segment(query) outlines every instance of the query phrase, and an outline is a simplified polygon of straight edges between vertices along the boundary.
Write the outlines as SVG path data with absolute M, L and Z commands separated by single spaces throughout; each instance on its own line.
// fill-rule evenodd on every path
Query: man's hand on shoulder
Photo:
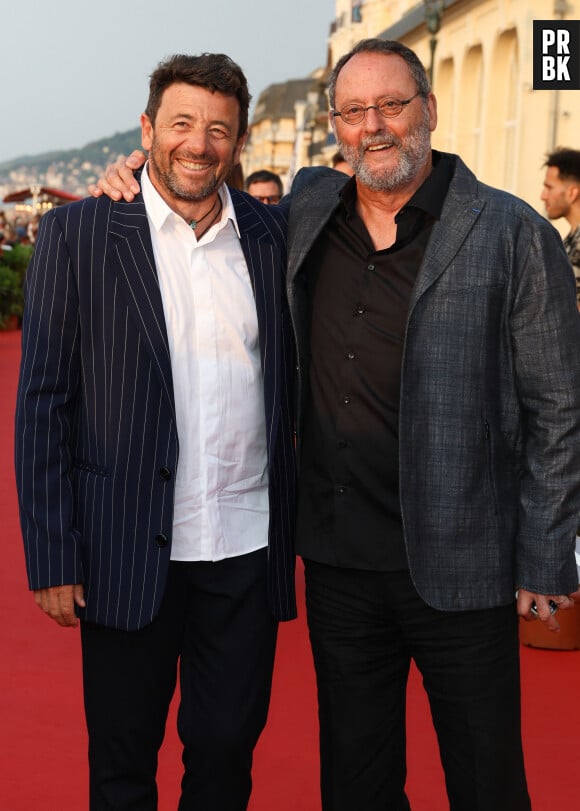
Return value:
M 105 195 L 116 201 L 123 199 L 128 202 L 132 202 L 141 189 L 134 177 L 135 171 L 145 164 L 146 156 L 141 150 L 134 150 L 129 157 L 121 156 L 112 164 L 107 166 L 103 175 L 95 183 L 88 186 L 88 193 L 95 197 Z
M 75 584 L 50 587 L 34 591 L 34 599 L 39 608 L 61 626 L 68 627 L 75 626 L 79 623 L 75 613 L 75 605 L 85 608 L 85 604 L 83 584 Z

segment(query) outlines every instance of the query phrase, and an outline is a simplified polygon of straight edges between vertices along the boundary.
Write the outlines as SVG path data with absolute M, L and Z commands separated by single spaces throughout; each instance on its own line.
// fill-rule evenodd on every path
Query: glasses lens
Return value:
M 385 118 L 394 117 L 400 114 L 403 107 L 402 101 L 389 97 L 388 97 L 381 100 L 377 105 L 379 111 Z
M 351 105 L 342 109 L 341 116 L 344 121 L 349 124 L 354 124 L 358 123 L 364 119 L 365 115 L 365 108 L 359 105 Z

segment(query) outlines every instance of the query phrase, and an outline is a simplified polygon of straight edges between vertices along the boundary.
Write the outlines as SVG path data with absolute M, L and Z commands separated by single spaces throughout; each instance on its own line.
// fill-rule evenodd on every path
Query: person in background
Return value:
M 247 192 L 264 204 L 273 205 L 278 204 L 282 198 L 283 194 L 283 185 L 281 179 L 276 173 L 266 170 L 260 170 L 250 174 L 245 181 L 245 187 Z
M 574 270 L 576 281 L 577 302 L 580 309 L 580 151 L 567 148 L 559 148 L 548 155 L 544 164 L 546 171 L 541 198 L 545 205 L 547 215 L 551 220 L 563 217 L 567 220 L 571 230 L 564 239 L 564 246 Z
M 332 168 L 345 174 L 349 176 L 353 176 L 354 172 L 352 168 L 345 160 L 341 152 L 339 151 L 333 154 L 331 161 L 332 163 Z
M 305 168 L 296 175 L 288 201 L 288 297 L 297 341 L 299 494 L 296 545 L 305 565 L 307 613 L 318 687 L 323 811 L 407 811 L 405 710 L 408 673 L 412 659 L 421 672 L 437 734 L 452 811 L 530 811 L 521 737 L 518 617 L 558 630 L 556 610 L 571 608 L 579 585 L 573 550 L 580 504 L 580 328 L 569 261 L 556 229 L 522 200 L 480 182 L 458 156 L 431 149 L 431 133 L 437 125 L 437 106 L 424 68 L 414 52 L 397 41 L 363 40 L 337 62 L 329 80 L 330 118 L 339 148 L 356 175 L 349 178 L 327 167 Z M 136 154 L 109 169 L 99 188 L 130 199 L 138 187 L 128 171 L 140 162 Z
M 290 322 L 284 290 L 286 255 L 284 212 L 276 207 L 266 210 L 250 196 L 224 184 L 246 140 L 250 96 L 243 71 L 224 54 L 174 55 L 153 71 L 146 111 L 141 118 L 142 142 L 150 157 L 140 177 L 142 192 L 133 204 L 90 198 L 51 211 L 41 218 L 37 248 L 27 274 L 22 359 L 16 414 L 16 475 L 29 581 L 37 606 L 61 626 L 75 626 L 80 615 L 85 709 L 89 731 L 90 811 L 155 811 L 157 758 L 179 669 L 180 699 L 177 721 L 185 765 L 179 810 L 244 811 L 250 795 L 253 750 L 267 717 L 278 621 L 295 617 L 293 530 L 295 481 L 290 389 L 294 365 Z

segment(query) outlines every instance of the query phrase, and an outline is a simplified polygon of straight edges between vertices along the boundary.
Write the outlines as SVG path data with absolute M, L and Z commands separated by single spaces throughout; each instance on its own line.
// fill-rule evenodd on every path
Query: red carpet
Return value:
M 12 432 L 20 333 L 0 333 L 0 515 L 4 555 L 0 576 L 0 811 L 85 811 L 87 807 L 86 740 L 82 704 L 78 631 L 58 628 L 39 612 L 27 590 L 14 487 Z M 315 686 L 306 632 L 303 607 L 299 621 L 281 626 L 269 724 L 256 751 L 251 811 L 319 811 Z M 525 752 L 534 811 L 577 807 L 580 779 L 578 747 L 580 743 L 580 653 L 522 648 L 522 667 Z M 447 807 L 436 744 L 418 674 L 413 671 L 409 688 L 409 772 L 408 791 L 414 811 L 444 811 Z M 166 741 L 161 753 L 159 774 L 160 796 L 159 811 L 175 811 L 180 781 L 180 757 L 173 714 L 169 721 Z M 298 577 L 300 595 L 304 589 L 300 567 Z

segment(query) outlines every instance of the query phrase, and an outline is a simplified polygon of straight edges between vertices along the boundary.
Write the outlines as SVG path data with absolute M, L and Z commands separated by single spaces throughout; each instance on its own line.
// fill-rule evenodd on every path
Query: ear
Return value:
M 328 116 L 329 120 L 329 124 L 332 130 L 336 137 L 336 116 L 334 116 L 332 111 L 329 111 Z
M 142 132 L 141 137 L 141 142 L 144 150 L 149 151 L 151 148 L 153 140 L 153 126 L 148 116 L 144 112 L 140 118 L 141 128 Z
M 580 198 L 580 184 L 575 183 L 571 183 L 568 187 L 567 191 L 567 195 L 568 201 L 571 205 L 575 204 Z
M 233 160 L 234 164 L 240 163 L 240 156 L 248 138 L 249 132 L 246 133 L 239 137 L 237 141 L 234 149 Z
M 436 128 L 438 120 L 437 111 L 437 103 L 435 95 L 433 93 L 429 93 L 426 100 L 429 119 L 429 128 L 432 133 Z

